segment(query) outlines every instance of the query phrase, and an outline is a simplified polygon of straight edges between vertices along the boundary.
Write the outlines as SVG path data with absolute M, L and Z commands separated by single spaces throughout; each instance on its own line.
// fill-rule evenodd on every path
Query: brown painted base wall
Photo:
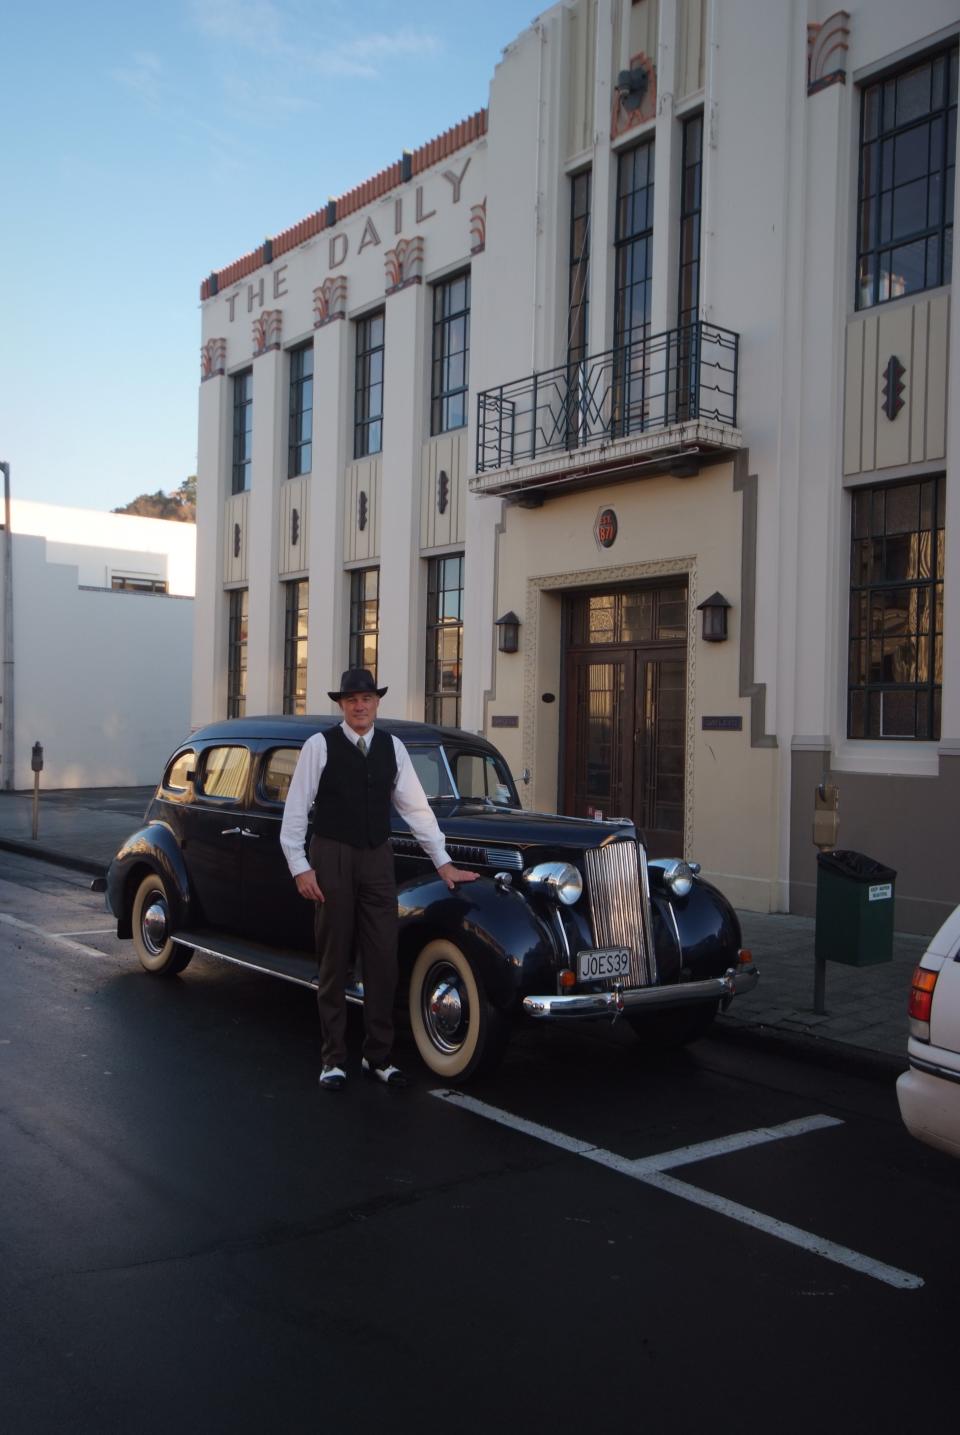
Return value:
M 880 776 L 829 770 L 829 752 L 802 751 L 791 754 L 791 821 L 790 912 L 801 915 L 815 915 L 817 855 L 812 839 L 815 790 L 821 781 L 835 782 L 839 790 L 839 848 L 859 851 L 896 870 L 894 929 L 908 933 L 933 934 L 960 900 L 958 817 L 960 813 L 960 757 L 941 756 L 938 777 Z

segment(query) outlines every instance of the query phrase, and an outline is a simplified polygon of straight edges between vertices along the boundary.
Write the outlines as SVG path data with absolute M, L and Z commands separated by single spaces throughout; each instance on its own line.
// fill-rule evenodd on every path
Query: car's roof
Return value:
M 181 746 L 186 746 L 193 742 L 258 740 L 271 739 L 302 742 L 316 732 L 330 729 L 343 720 L 338 714 L 322 715 L 260 715 L 216 721 L 195 729 Z M 483 736 L 460 729 L 409 720 L 377 717 L 376 726 L 397 737 L 404 743 L 423 743 L 456 742 L 494 752 L 499 751 Z

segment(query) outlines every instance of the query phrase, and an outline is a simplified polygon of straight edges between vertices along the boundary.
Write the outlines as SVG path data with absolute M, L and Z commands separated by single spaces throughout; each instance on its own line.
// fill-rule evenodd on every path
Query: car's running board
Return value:
M 315 959 L 305 953 L 284 951 L 262 944 L 226 936 L 222 933 L 205 931 L 180 931 L 172 938 L 175 942 L 192 948 L 195 952 L 315 990 L 317 986 Z M 363 1004 L 362 984 L 355 983 L 346 987 L 345 995 L 348 1003 Z

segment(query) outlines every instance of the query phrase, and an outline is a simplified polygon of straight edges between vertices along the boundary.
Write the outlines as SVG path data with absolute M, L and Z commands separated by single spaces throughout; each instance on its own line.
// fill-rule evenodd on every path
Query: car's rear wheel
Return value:
M 193 948 L 172 941 L 171 905 L 162 879 L 152 872 L 141 880 L 135 895 L 132 910 L 132 932 L 134 948 L 141 964 L 149 973 L 171 977 L 184 970 L 193 956 Z
M 414 963 L 409 990 L 409 1014 L 413 1036 L 421 1057 L 430 1070 L 446 1081 L 463 1082 L 496 1064 L 502 1054 L 508 1032 L 506 1019 L 489 1002 L 474 962 L 453 943 L 445 939 L 436 939 L 425 946 Z
M 638 1038 L 651 1050 L 667 1050 L 687 1044 L 704 1036 L 709 1032 L 718 1010 L 718 1003 L 710 1002 L 691 1006 L 627 1016 L 627 1021 Z

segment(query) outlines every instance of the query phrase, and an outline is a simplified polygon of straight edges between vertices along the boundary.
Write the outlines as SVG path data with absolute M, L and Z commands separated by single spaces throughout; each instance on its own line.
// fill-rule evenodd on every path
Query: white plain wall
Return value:
M 34 741 L 43 743 L 45 763 L 41 781 L 46 788 L 142 785 L 157 781 L 166 756 L 188 731 L 193 611 L 193 599 L 119 592 L 85 591 L 78 587 L 78 568 L 47 561 L 45 539 L 14 533 L 14 640 L 17 753 L 13 784 L 18 788 L 32 787 L 30 753 Z
M 156 576 L 166 580 L 169 593 L 193 598 L 195 592 L 196 524 L 49 504 L 14 498 L 12 502 L 12 532 L 48 539 L 47 557 L 52 562 L 73 564 L 78 567 L 80 585 L 110 587 L 111 571 Z

